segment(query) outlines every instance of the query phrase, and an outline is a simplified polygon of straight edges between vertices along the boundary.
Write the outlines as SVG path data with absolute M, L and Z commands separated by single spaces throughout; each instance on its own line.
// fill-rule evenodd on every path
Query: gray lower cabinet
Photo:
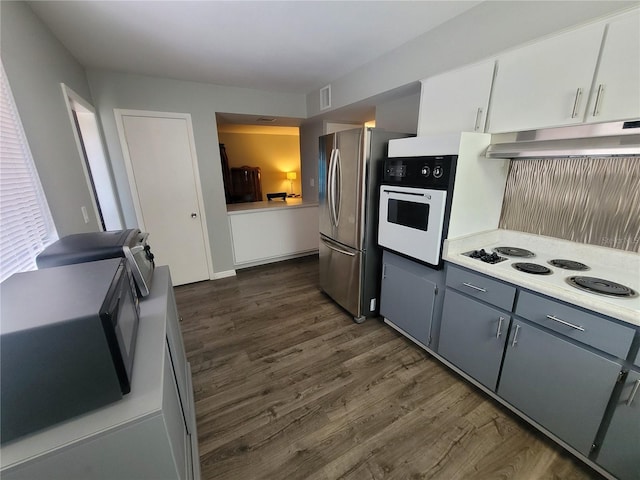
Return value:
M 437 311 L 438 279 L 444 276 L 442 270 L 433 270 L 386 251 L 383 255 L 383 268 L 380 299 L 380 314 L 397 327 L 407 334 L 425 345 L 433 348 L 432 340 L 433 336 L 433 321 Z
M 620 397 L 616 404 L 612 418 L 602 442 L 596 461 L 603 467 L 621 480 L 634 480 L 640 478 L 640 372 L 630 371 L 624 383 Z
M 491 390 L 495 390 L 503 354 L 507 334 L 511 317 L 498 309 L 489 306 L 467 297 L 451 289 L 446 289 L 440 334 L 438 353 L 445 358 Z
M 590 451 L 621 369 L 621 365 L 525 322 L 514 320 L 511 330 L 497 393 L 501 397 L 539 424 L 586 456 Z

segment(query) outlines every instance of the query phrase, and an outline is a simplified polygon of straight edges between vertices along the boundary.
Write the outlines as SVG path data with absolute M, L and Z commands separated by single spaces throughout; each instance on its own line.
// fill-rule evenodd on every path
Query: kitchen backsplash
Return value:
M 640 157 L 579 157 L 575 158 L 549 158 L 511 161 L 500 222 L 500 228 L 560 238 L 582 243 L 597 245 L 640 253 Z

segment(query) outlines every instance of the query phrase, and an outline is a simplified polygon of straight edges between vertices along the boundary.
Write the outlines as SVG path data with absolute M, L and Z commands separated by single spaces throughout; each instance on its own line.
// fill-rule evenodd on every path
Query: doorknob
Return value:
M 197 218 L 197 213 L 193 212 L 192 214 L 191 212 L 191 218 L 195 218 L 193 219 Z

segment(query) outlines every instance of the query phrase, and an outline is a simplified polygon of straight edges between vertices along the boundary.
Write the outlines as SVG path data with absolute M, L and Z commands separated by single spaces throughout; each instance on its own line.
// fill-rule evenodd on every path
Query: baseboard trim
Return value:
M 212 276 L 211 280 L 215 280 L 220 279 L 231 277 L 236 275 L 236 270 L 234 269 L 235 270 L 230 270 L 219 272 L 214 272 L 213 276 Z
M 317 255 L 319 250 L 317 249 L 300 252 L 293 254 L 286 255 L 268 258 L 258 260 L 235 265 L 236 269 L 243 269 L 287 260 L 313 255 Z

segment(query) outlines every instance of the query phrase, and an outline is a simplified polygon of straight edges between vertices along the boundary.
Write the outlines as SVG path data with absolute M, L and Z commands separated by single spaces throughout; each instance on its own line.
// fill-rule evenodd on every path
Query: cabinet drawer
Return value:
M 516 289 L 514 286 L 508 285 L 480 274 L 473 273 L 463 269 L 450 265 L 447 266 L 446 285 L 457 290 L 503 309 L 510 311 L 513 305 Z
M 516 314 L 531 321 L 578 341 L 620 358 L 626 358 L 636 330 L 613 322 L 596 314 L 591 313 L 527 292 L 521 292 L 515 310 Z

